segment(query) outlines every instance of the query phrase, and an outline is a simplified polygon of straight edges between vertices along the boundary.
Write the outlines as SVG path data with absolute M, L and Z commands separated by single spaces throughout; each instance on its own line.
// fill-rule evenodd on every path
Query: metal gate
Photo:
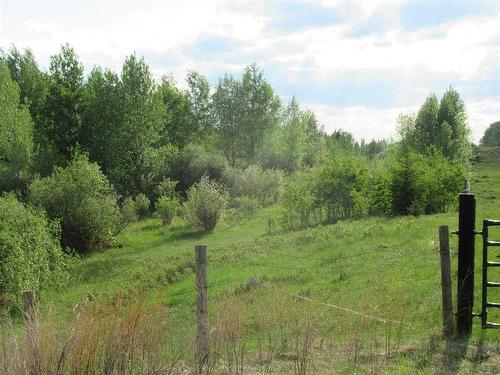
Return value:
M 482 329 L 495 328 L 500 328 L 500 323 L 488 322 L 487 316 L 488 314 L 488 308 L 500 308 L 500 302 L 488 302 L 488 288 L 496 288 L 500 287 L 500 281 L 488 281 L 488 269 L 492 267 L 500 267 L 500 262 L 490 261 L 488 255 L 488 249 L 492 247 L 496 247 L 500 246 L 500 241 L 493 241 L 489 240 L 488 232 L 488 228 L 494 226 L 500 226 L 500 220 L 483 220 L 482 234 L 483 242 L 482 272 L 482 309 L 481 313 Z

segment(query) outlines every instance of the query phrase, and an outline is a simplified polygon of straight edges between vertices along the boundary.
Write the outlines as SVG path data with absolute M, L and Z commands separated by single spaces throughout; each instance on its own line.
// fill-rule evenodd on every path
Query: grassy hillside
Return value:
M 119 237 L 114 248 L 76 261 L 67 287 L 55 294 L 43 296 L 61 318 L 70 321 L 75 305 L 98 298 L 139 291 L 148 303 L 158 301 L 169 308 L 172 336 L 185 343 L 185 357 L 189 358 L 195 323 L 194 308 L 193 247 L 198 244 L 208 245 L 209 259 L 209 290 L 211 322 L 216 329 L 228 319 L 240 321 L 238 345 L 231 341 L 234 347 L 244 347 L 246 369 L 261 370 L 262 335 L 273 329 L 260 329 L 259 321 L 286 311 L 289 328 L 278 330 L 276 334 L 288 336 L 290 345 L 281 351 L 268 370 L 272 372 L 292 372 L 298 361 L 297 345 L 305 340 L 312 349 L 308 359 L 311 373 L 351 372 L 355 370 L 361 372 L 429 373 L 459 372 L 470 373 L 500 371 L 499 332 L 481 331 L 478 319 L 469 343 L 460 339 L 448 344 L 439 339 L 441 323 L 440 275 L 437 236 L 438 225 L 448 224 L 451 232 L 457 225 L 457 213 L 453 210 L 445 214 L 416 217 L 371 218 L 285 233 L 270 231 L 269 220 L 279 220 L 280 207 L 274 206 L 262 210 L 255 219 L 234 227 L 224 223 L 212 234 L 193 233 L 177 219 L 171 227 L 162 226 L 159 220 L 149 219 L 130 226 Z M 478 228 L 483 218 L 500 218 L 500 149 L 480 149 L 471 172 L 471 188 L 477 195 L 477 212 Z M 480 306 L 480 241 L 478 237 L 477 250 L 476 311 Z M 453 282 L 456 290 L 456 238 L 452 238 Z M 303 332 L 296 328 L 305 326 L 313 326 L 314 340 L 308 342 Z M 222 363 L 228 363 L 228 351 L 221 350 Z M 500 322 L 500 314 L 491 314 L 491 320 Z M 490 234 L 500 239 L 500 230 Z M 500 302 L 500 292 L 491 299 Z

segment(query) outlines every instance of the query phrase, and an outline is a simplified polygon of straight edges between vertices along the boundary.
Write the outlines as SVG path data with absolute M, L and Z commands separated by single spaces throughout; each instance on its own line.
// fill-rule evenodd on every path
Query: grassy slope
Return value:
M 193 247 L 197 244 L 206 244 L 209 250 L 209 286 L 213 309 L 216 309 L 218 295 L 223 291 L 232 291 L 252 277 L 263 280 L 285 291 L 304 293 L 315 299 L 375 315 L 403 321 L 402 340 L 407 343 L 428 339 L 430 333 L 440 328 L 440 279 L 437 240 L 437 227 L 446 223 L 453 231 L 457 225 L 457 212 L 419 217 L 371 218 L 270 236 L 266 234 L 268 218 L 279 218 L 280 207 L 271 207 L 261 211 L 256 219 L 236 227 L 227 227 L 223 224 L 215 233 L 207 235 L 191 232 L 177 220 L 171 228 L 161 226 L 157 220 L 146 220 L 130 227 L 120 235 L 115 248 L 88 257 L 77 262 L 69 287 L 50 298 L 59 312 L 68 314 L 76 303 L 96 295 L 111 295 L 135 287 L 141 288 L 149 298 L 161 300 L 171 306 L 179 325 L 192 326 L 194 319 L 193 313 L 194 287 L 192 271 Z M 479 228 L 482 218 L 500 218 L 500 149 L 480 150 L 478 161 L 472 171 L 471 186 L 478 199 L 477 217 Z M 476 325 L 471 343 L 495 343 L 500 337 L 499 332 L 479 330 Z M 332 309 L 331 314 L 343 322 L 354 322 L 360 317 L 340 310 Z M 395 370 L 403 372 L 415 365 L 414 359 L 408 365 L 406 357 L 396 361 Z M 430 372 L 436 360 L 429 356 L 420 365 L 422 372 Z M 456 239 L 452 237 L 453 276 L 456 281 Z M 461 366 L 464 370 L 476 365 L 466 358 L 465 362 L 458 361 L 449 366 Z M 480 242 L 478 238 L 477 253 L 477 275 L 480 276 Z M 476 311 L 480 305 L 480 280 L 478 276 Z M 340 330 L 336 333 L 341 338 L 345 331 Z M 495 301 L 500 302 L 499 292 Z

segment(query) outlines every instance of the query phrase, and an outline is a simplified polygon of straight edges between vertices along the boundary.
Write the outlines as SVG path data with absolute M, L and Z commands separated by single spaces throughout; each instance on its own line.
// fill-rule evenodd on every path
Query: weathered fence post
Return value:
M 449 243 L 449 233 L 448 226 L 439 226 L 439 233 L 440 254 L 441 272 L 442 299 L 443 321 L 443 334 L 445 337 L 449 337 L 453 335 L 453 310 L 452 301 L 451 278 Z
M 459 229 L 458 233 L 459 237 L 458 246 L 458 276 L 457 307 L 457 333 L 463 335 L 469 335 L 472 331 L 474 276 L 475 237 L 475 209 L 476 203 L 474 194 L 467 192 L 459 193 Z
M 204 367 L 207 365 L 209 352 L 209 339 L 208 316 L 208 298 L 207 275 L 207 251 L 206 246 L 198 245 L 200 246 L 195 246 L 195 261 L 196 284 L 197 294 L 197 327 L 196 350 L 196 359 L 199 373 L 201 373 Z

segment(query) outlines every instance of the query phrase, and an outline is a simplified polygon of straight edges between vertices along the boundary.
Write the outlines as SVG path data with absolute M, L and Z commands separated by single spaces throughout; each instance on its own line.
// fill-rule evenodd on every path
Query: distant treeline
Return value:
M 186 77 L 188 90 L 180 90 L 170 76 L 165 76 L 157 83 L 143 58 L 132 55 L 126 58 L 119 74 L 105 68 L 96 67 L 85 77 L 83 66 L 71 46 L 65 45 L 57 55 L 51 57 L 49 72 L 40 70 L 30 49 L 22 51 L 13 48 L 1 58 L 3 80 L 8 73 L 18 87 L 11 92 L 18 92 L 23 118 L 19 118 L 17 127 L 24 129 L 22 139 L 18 139 L 19 145 L 7 159 L 16 159 L 14 170 L 2 182 L 1 190 L 22 189 L 31 174 L 49 175 L 56 166 L 64 166 L 78 152 L 88 153 L 90 159 L 98 164 L 122 198 L 142 192 L 148 194 L 154 186 L 167 176 L 172 175 L 172 163 L 186 146 L 192 144 L 201 145 L 207 152 L 223 154 L 232 167 L 257 163 L 266 168 L 278 168 L 290 171 L 313 164 L 324 159 L 327 152 L 343 149 L 372 157 L 387 149 L 387 141 L 356 142 L 351 134 L 341 131 L 326 135 L 312 111 L 302 109 L 295 97 L 287 104 L 283 104 L 256 65 L 246 66 L 241 79 L 225 74 L 213 88 L 201 73 L 191 72 Z M 13 93 L 9 100 L 16 101 Z

